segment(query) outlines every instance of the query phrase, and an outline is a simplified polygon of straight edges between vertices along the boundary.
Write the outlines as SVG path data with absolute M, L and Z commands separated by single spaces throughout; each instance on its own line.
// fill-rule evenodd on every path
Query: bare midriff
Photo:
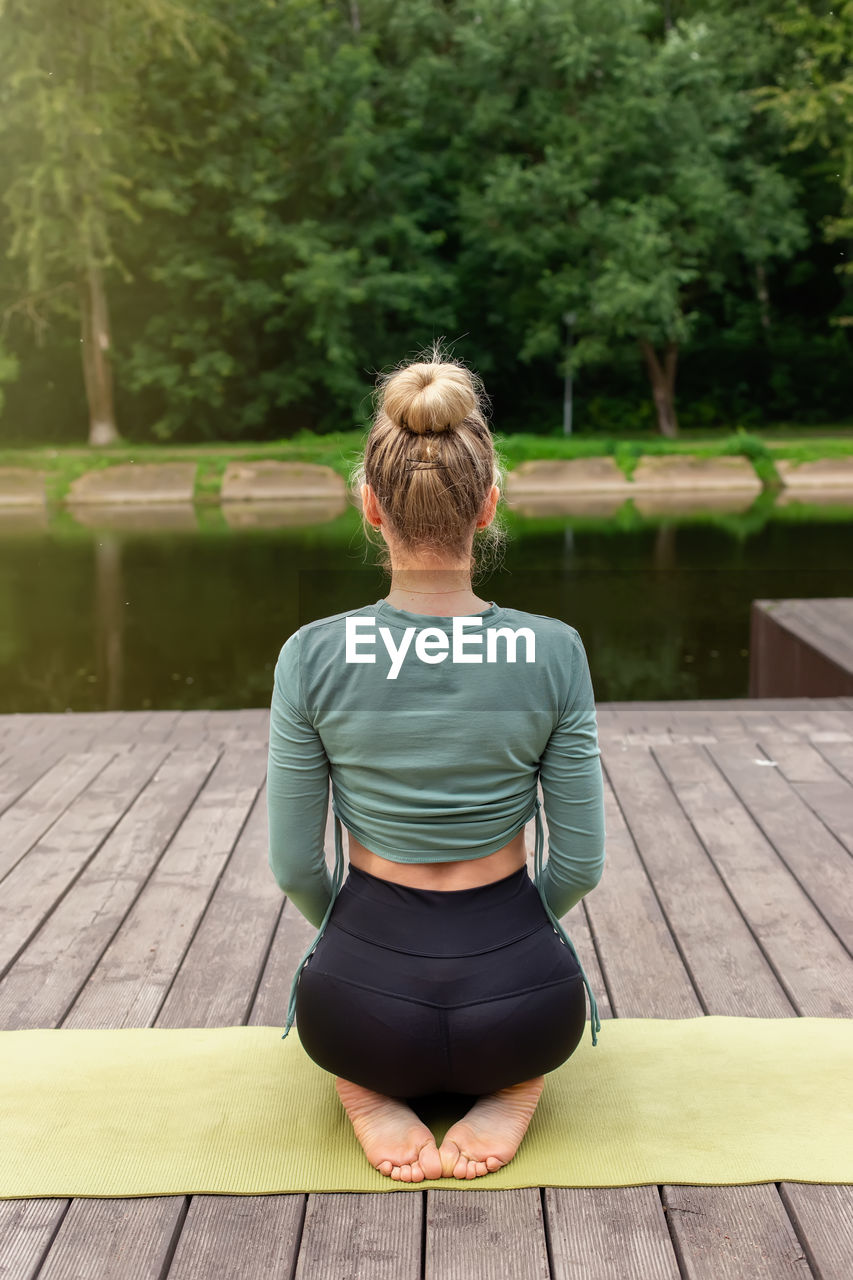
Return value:
M 352 865 L 369 874 L 392 882 L 414 888 L 451 891 L 477 887 L 508 877 L 525 865 L 526 853 L 523 830 L 499 850 L 481 858 L 434 863 L 407 863 L 395 862 L 375 854 L 360 843 L 347 831 L 349 858 Z

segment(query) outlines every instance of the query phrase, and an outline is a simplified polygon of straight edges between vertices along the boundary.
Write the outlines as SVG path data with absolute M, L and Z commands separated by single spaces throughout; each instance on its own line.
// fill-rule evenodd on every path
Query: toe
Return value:
M 384 1176 L 391 1176 L 393 1166 L 391 1160 L 387 1160 L 377 1165 L 377 1171 Z
M 455 1169 L 460 1159 L 460 1154 L 459 1149 L 455 1143 L 451 1142 L 444 1142 L 438 1150 L 439 1157 L 441 1165 L 441 1176 L 446 1177 L 456 1177 Z
M 480 1177 L 486 1175 L 489 1171 L 485 1162 L 483 1161 L 477 1161 L 476 1164 L 476 1176 Z
M 503 1165 L 503 1162 L 497 1157 L 491 1156 L 486 1158 L 486 1164 L 490 1172 L 494 1172 L 500 1169 Z
M 418 1162 L 425 1178 L 430 1179 L 440 1179 L 443 1174 L 443 1168 L 441 1156 L 434 1142 L 424 1145 L 419 1154 Z

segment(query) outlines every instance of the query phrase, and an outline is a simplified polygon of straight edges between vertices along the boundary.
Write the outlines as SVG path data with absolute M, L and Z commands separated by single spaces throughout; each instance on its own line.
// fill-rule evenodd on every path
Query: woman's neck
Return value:
M 393 571 L 391 587 L 386 596 L 386 602 L 393 607 L 436 616 L 477 612 L 488 607 L 489 602 L 480 600 L 472 590 L 469 572 L 460 569 L 416 568 L 408 568 Z

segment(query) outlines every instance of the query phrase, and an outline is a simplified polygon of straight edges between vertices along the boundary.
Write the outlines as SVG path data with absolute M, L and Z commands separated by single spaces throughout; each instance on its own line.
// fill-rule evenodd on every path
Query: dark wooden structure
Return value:
M 283 1025 L 289 977 L 312 931 L 279 892 L 267 868 L 265 794 L 267 711 L 0 716 L 0 1028 L 249 1025 Z M 602 1017 L 684 1017 L 717 1014 L 769 1017 L 853 1016 L 853 698 L 598 705 L 607 810 L 607 868 L 599 887 L 566 918 L 601 1004 Z M 198 1280 L 282 1277 L 306 1280 L 602 1280 L 848 1280 L 853 1273 L 853 1187 L 773 1183 L 738 1187 L 649 1186 L 611 1189 L 436 1190 L 379 1194 L 0 1201 L 0 1276 L 7 1280 Z
M 750 620 L 750 657 L 749 694 L 750 698 L 781 697 L 820 697 L 853 695 L 853 598 L 816 598 L 803 599 L 757 600 L 752 602 Z

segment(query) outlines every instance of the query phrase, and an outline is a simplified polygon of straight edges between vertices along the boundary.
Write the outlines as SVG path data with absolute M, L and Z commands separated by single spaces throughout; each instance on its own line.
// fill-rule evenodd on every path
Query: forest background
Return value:
M 373 378 L 441 335 L 483 376 L 502 432 L 561 433 L 565 374 L 573 376 L 576 429 L 585 434 L 796 423 L 808 427 L 850 419 L 853 396 L 853 5 L 786 0 L 133 0 L 0 0 L 0 445 L 270 441 L 360 427 L 370 419 Z

